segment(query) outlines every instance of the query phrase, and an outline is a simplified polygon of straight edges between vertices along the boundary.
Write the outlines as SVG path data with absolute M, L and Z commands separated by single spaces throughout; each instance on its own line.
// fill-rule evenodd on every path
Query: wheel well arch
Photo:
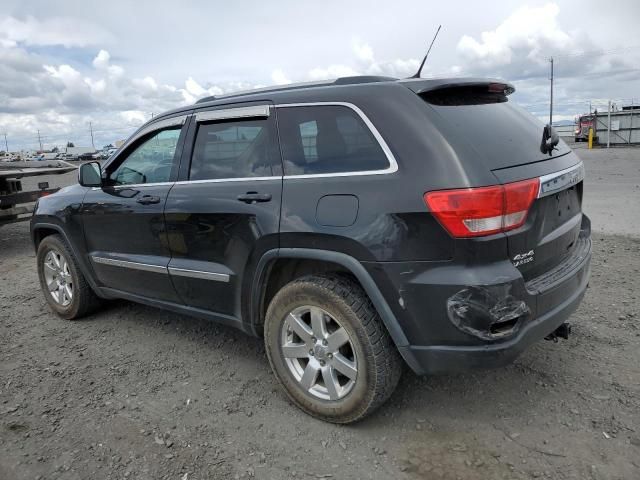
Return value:
M 35 249 L 37 250 L 40 244 L 44 238 L 51 235 L 60 234 L 60 231 L 55 228 L 48 226 L 34 226 L 33 231 L 32 238 L 34 245 Z
M 349 277 L 361 286 L 372 302 L 397 347 L 407 346 L 409 343 L 393 312 L 372 278 L 361 263 L 353 257 L 340 252 L 299 248 L 280 248 L 266 253 L 260 261 L 257 267 L 252 288 L 251 305 L 251 328 L 255 334 L 261 335 L 266 311 L 270 301 L 278 290 L 287 283 L 304 275 L 316 273 L 338 273 Z
M 307 275 L 317 274 L 336 273 L 350 277 L 357 282 L 356 277 L 343 266 L 337 263 L 315 259 L 303 258 L 279 257 L 270 261 L 267 267 L 264 280 L 262 284 L 259 308 L 255 320 L 259 325 L 263 324 L 267 309 L 273 298 L 280 289 L 290 282 Z

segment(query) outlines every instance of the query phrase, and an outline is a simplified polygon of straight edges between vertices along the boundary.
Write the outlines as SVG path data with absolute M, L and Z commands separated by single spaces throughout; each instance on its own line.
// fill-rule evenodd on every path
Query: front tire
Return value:
M 99 306 L 100 301 L 91 288 L 82 274 L 70 249 L 60 235 L 51 235 L 44 238 L 38 246 L 37 255 L 37 269 L 42 290 L 48 304 L 60 317 L 70 320 L 79 318 L 89 313 Z
M 265 347 L 273 371 L 292 402 L 308 414 L 329 422 L 346 424 L 360 420 L 373 412 L 391 396 L 401 376 L 402 361 L 387 331 L 368 297 L 358 284 L 347 278 L 335 275 L 312 275 L 295 280 L 282 288 L 271 301 L 265 318 Z

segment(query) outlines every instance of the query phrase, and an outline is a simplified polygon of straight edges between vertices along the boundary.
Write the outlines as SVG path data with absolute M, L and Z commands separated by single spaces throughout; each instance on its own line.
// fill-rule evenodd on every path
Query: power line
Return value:
M 633 45 L 635 46 L 630 46 L 619 49 L 615 49 L 606 51 L 599 50 L 576 52 L 564 54 L 560 54 L 554 55 L 554 58 L 563 58 L 583 56 L 587 55 L 602 56 L 607 55 L 627 52 L 627 51 L 640 48 L 640 45 Z

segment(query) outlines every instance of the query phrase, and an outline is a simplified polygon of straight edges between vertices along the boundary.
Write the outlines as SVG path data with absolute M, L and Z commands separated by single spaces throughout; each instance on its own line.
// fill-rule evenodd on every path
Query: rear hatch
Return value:
M 580 160 L 562 140 L 550 154 L 540 152 L 544 125 L 530 114 L 513 103 L 508 97 L 514 90 L 512 86 L 496 80 L 457 79 L 411 82 L 405 84 L 423 99 L 434 113 L 433 121 L 441 131 L 463 137 L 476 155 L 466 161 L 479 162 L 496 177 L 496 184 L 504 185 L 523 180 L 540 178 L 540 191 L 530 207 L 525 224 L 507 232 L 508 253 L 511 260 L 521 272 L 527 282 L 568 262 L 581 246 L 579 240 L 582 222 L 582 197 L 584 169 Z

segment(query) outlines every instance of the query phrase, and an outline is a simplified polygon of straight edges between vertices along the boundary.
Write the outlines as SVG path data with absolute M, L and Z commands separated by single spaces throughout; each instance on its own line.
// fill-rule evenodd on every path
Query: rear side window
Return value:
M 285 175 L 318 174 L 383 170 L 389 167 L 389 162 L 384 152 L 370 130 L 360 117 L 350 108 L 343 106 L 303 106 L 299 107 L 280 107 L 277 112 Z
M 190 170 L 190 180 L 224 179 L 275 176 L 281 174 L 280 159 L 278 154 L 274 131 L 269 120 L 245 120 L 218 122 L 199 125 L 193 152 Z

